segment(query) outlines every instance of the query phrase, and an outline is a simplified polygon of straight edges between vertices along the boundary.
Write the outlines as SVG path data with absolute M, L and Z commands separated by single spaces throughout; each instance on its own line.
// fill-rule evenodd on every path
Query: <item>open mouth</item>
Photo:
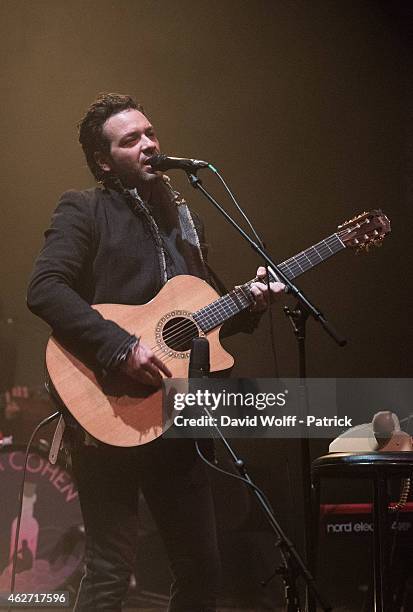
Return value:
M 151 165 L 145 160 L 143 163 L 143 169 L 146 171 L 153 171 L 153 169 Z

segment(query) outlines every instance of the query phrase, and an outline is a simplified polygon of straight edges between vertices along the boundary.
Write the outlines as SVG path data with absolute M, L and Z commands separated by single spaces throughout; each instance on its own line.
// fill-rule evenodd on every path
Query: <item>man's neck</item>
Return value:
M 146 204 L 153 205 L 159 202 L 159 200 L 165 198 L 165 192 L 164 177 L 160 176 L 156 180 L 146 181 L 129 181 L 120 179 L 120 186 L 129 191 L 132 192 L 136 191 L 137 194 Z M 116 189 L 119 188 L 115 186 Z
M 140 181 L 133 185 L 127 186 L 128 189 L 135 189 L 144 202 L 150 204 L 154 204 L 157 197 L 157 193 L 159 196 L 159 189 L 162 189 L 163 181 L 159 176 L 157 180 L 145 181 Z

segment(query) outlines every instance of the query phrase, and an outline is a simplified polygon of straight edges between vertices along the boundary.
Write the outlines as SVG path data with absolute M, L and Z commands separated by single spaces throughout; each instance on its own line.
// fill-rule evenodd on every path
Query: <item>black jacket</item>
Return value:
M 113 190 L 96 188 L 84 191 L 68 191 L 63 194 L 53 215 L 50 228 L 45 232 L 45 243 L 35 264 L 29 285 L 27 299 L 29 308 L 48 323 L 57 337 L 70 349 L 95 363 L 104 370 L 109 370 L 133 337 L 125 330 L 112 321 L 106 320 L 89 305 L 103 303 L 145 304 L 161 290 L 162 282 L 157 251 L 145 218 L 134 213 L 123 195 Z M 206 278 L 203 265 L 195 266 L 196 257 L 189 257 L 189 250 L 197 250 L 181 239 L 172 207 L 171 212 L 156 219 L 167 251 L 169 246 L 169 254 L 171 275 L 187 273 Z M 242 327 L 246 331 L 252 331 L 256 323 L 256 317 L 243 316 L 225 335 L 232 333 Z M 194 221 L 202 248 L 204 241 L 203 227 L 199 219 L 193 214 Z

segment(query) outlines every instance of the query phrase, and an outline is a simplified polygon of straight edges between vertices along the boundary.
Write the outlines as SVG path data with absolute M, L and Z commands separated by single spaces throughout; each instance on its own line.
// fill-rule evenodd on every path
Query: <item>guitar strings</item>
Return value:
M 192 319 L 186 319 L 185 321 L 175 325 L 175 332 L 171 334 L 166 334 L 163 336 L 163 340 L 170 350 L 178 351 L 178 352 L 190 349 L 178 348 L 176 344 L 185 344 L 190 340 L 199 336 L 199 328 L 203 333 L 204 331 L 201 326 L 197 325 Z M 164 347 L 154 346 L 151 349 L 155 354 L 165 352 Z M 175 344 L 174 348 L 168 346 L 173 340 Z M 219 325 L 218 321 L 216 325 Z
M 187 338 L 187 333 L 193 331 L 198 331 L 198 328 L 194 322 L 190 319 L 186 319 L 186 321 L 178 325 L 179 330 L 172 334 L 166 334 L 162 336 L 163 340 L 171 350 L 180 350 L 175 348 L 169 347 L 169 344 L 173 342 L 175 344 L 184 342 Z M 156 352 L 163 351 L 163 348 L 156 345 L 150 349 Z
M 167 345 L 173 341 L 174 343 L 183 344 L 196 337 L 199 337 L 199 328 L 203 333 L 204 331 L 201 326 L 197 325 L 196 322 L 191 319 L 186 319 L 184 321 L 174 325 L 175 329 L 174 333 L 167 333 L 163 336 L 163 340 Z M 165 351 L 164 347 L 155 346 L 150 349 L 155 353 L 160 353 Z M 179 349 L 177 346 L 172 347 L 167 347 L 171 350 L 180 351 L 189 349 Z
M 186 319 L 171 326 L 163 336 L 164 343 L 171 343 L 172 341 L 187 342 L 191 337 L 191 335 L 181 335 L 190 331 L 191 329 L 200 327 L 203 332 L 201 323 L 206 322 L 220 324 L 219 318 L 214 322 L 214 317 L 225 315 L 233 315 L 238 313 L 240 300 L 235 301 L 231 294 L 236 293 L 233 291 L 223 297 L 227 299 L 227 303 L 220 302 L 221 298 L 207 307 L 210 312 L 201 314 L 202 308 L 198 313 L 199 322 L 192 319 Z M 244 292 L 241 288 L 237 297 L 247 301 L 246 303 L 241 301 L 243 308 L 247 308 L 250 303 Z M 228 298 L 236 307 L 236 312 L 232 311 Z M 163 352 L 163 348 L 152 347 L 152 351 Z
M 239 305 L 241 302 L 243 309 L 248 307 L 251 303 L 245 293 L 246 288 L 248 291 L 248 286 L 257 279 L 254 279 L 237 289 L 233 290 L 206 307 L 203 308 L 198 311 L 199 325 L 202 317 L 204 322 L 208 321 L 214 324 L 214 317 L 225 315 L 235 315 L 239 310 Z M 191 319 L 187 319 L 171 326 L 163 336 L 163 340 L 167 344 L 173 341 L 183 343 L 199 335 L 192 336 L 192 332 L 188 334 L 195 326 L 198 330 L 198 323 Z M 155 346 L 150 348 L 156 353 L 164 352 L 164 347 Z M 229 299 L 236 308 L 235 312 L 231 309 L 231 305 Z M 208 313 L 201 314 L 203 309 L 208 309 Z M 170 347 L 174 350 L 185 350 L 176 348 Z M 219 326 L 220 322 L 218 318 L 216 322 Z M 223 300 L 227 300 L 226 304 Z M 202 326 L 200 325 L 202 332 Z
M 198 327 L 200 327 L 201 331 L 204 331 L 201 326 L 191 319 L 186 319 L 186 320 L 176 324 L 172 327 L 176 328 L 173 333 L 168 333 L 163 337 L 164 341 L 171 342 L 172 339 L 181 343 L 185 343 L 194 338 L 199 336 Z M 231 310 L 227 311 L 224 306 L 220 305 L 221 306 L 216 305 L 214 310 L 216 311 L 204 317 L 204 321 L 210 319 L 209 321 L 217 324 L 213 326 L 217 326 L 221 323 L 219 320 L 214 322 L 212 318 L 218 314 L 235 314 Z M 151 349 L 155 354 L 165 352 L 163 347 L 156 346 Z M 243 290 L 241 292 L 241 297 L 248 300 L 247 303 L 244 302 L 245 309 L 250 303 Z M 185 348 L 180 349 L 176 347 L 171 349 L 179 351 L 190 350 Z M 237 305 L 237 311 L 238 309 L 238 303 L 231 297 L 233 304 Z M 226 297 L 231 296 L 228 293 Z M 168 355 L 168 359 L 172 357 Z M 194 335 L 194 330 L 197 333 Z
M 198 314 L 199 322 L 189 318 L 182 317 L 185 321 L 180 321 L 170 326 L 163 336 L 163 340 L 170 342 L 174 340 L 184 340 L 178 336 L 193 327 L 200 327 L 203 332 L 201 322 L 213 322 L 214 317 L 225 315 L 233 315 L 238 313 L 232 311 L 229 303 L 220 302 L 223 298 L 230 299 L 235 306 L 236 304 L 238 311 L 239 299 L 237 303 L 231 294 L 235 292 L 233 291 L 222 297 L 211 304 L 199 310 L 196 314 Z M 248 303 L 240 303 L 246 308 L 250 304 L 249 300 Z M 201 314 L 202 310 L 208 308 L 208 313 Z M 246 299 L 245 293 L 240 291 L 242 298 Z M 215 322 L 219 325 L 219 319 Z M 153 351 L 156 347 L 152 347 Z
M 342 242 L 341 238 L 346 236 L 350 232 L 346 229 L 338 232 L 321 241 L 315 245 L 284 262 L 279 266 L 284 272 L 288 271 L 294 278 L 300 274 L 300 270 L 304 272 L 309 266 L 312 267 L 317 263 L 311 256 L 313 252 L 322 261 L 341 250 L 346 245 Z M 183 343 L 197 336 L 193 336 L 193 321 L 189 319 L 182 325 L 178 324 L 174 326 L 175 329 L 174 333 L 164 336 L 170 343 L 171 339 Z M 214 304 L 210 304 L 212 316 L 221 310 L 222 315 L 221 304 Z M 169 361 L 173 356 L 167 355 L 164 361 Z M 157 352 L 162 352 L 162 348 L 152 348 Z M 294 264 L 299 269 L 297 273 L 293 269 Z M 227 294 L 224 298 L 231 295 Z M 336 243 L 338 238 L 339 244 Z M 179 337 L 180 333 L 184 334 Z M 212 311 L 215 307 L 215 312 Z
M 336 251 L 331 248 L 335 244 L 337 237 L 340 241 L 340 251 L 342 247 L 341 239 L 336 233 L 326 239 L 292 257 L 278 266 L 283 272 L 283 268 L 289 268 L 293 275 L 293 278 L 298 275 L 294 272 L 293 267 L 294 265 L 302 269 L 302 271 L 306 271 L 306 266 L 308 269 L 308 263 L 310 263 L 310 268 L 320 262 L 311 260 L 311 252 L 315 252 L 318 258 L 323 261 L 336 252 Z M 344 230 L 343 234 L 346 233 Z
M 300 265 L 300 261 L 304 264 L 314 265 L 314 263 L 306 252 L 316 248 L 313 246 L 305 252 L 302 252 L 286 261 L 281 264 L 280 267 L 290 268 L 290 272 L 294 273 L 289 262 L 297 264 L 295 265 L 302 269 L 305 267 Z M 211 317 L 217 313 L 222 314 L 223 309 L 225 313 L 225 308 L 222 303 L 221 300 L 229 297 L 235 303 L 231 295 L 237 290 L 233 290 L 225 296 L 220 298 L 208 306 L 203 308 L 209 308 Z M 329 254 L 333 254 L 332 248 L 328 245 L 328 241 L 331 241 L 338 236 L 334 234 L 318 244 L 323 245 L 327 252 L 324 257 Z M 170 332 L 180 330 L 181 323 L 177 323 L 169 328 L 168 333 L 164 338 L 172 339 Z M 257 279 L 255 279 L 244 284 L 247 285 L 255 281 Z M 318 257 L 321 259 L 322 255 L 316 251 Z M 341 232 L 341 234 L 346 234 L 345 230 Z M 241 290 L 241 298 L 243 294 Z M 204 309 L 200 309 L 199 313 Z
M 345 230 L 333 235 L 304 251 L 286 261 L 281 264 L 282 268 L 289 268 L 289 272 L 296 276 L 291 266 L 294 265 L 304 270 L 309 263 L 311 266 L 315 263 L 307 254 L 310 250 L 315 251 L 317 257 L 323 259 L 334 252 L 328 243 L 349 232 Z M 175 324 L 170 327 L 163 337 L 165 343 L 174 341 L 175 342 L 183 343 L 196 336 L 193 336 L 193 327 L 197 325 L 196 322 L 190 319 L 185 320 Z M 228 314 L 225 310 L 224 304 L 220 300 L 223 298 L 219 298 L 216 302 L 209 305 L 210 312 L 206 316 L 212 317 L 218 314 Z M 164 348 L 155 346 L 151 349 L 156 352 L 163 352 Z M 231 298 L 230 291 L 224 298 L 230 297 L 235 304 L 235 300 Z M 321 248 L 328 251 L 322 255 L 320 254 Z M 176 346 L 173 350 L 179 350 Z M 304 265 L 300 265 L 301 261 Z M 244 297 L 241 291 L 241 296 Z M 189 335 L 190 329 L 192 331 Z

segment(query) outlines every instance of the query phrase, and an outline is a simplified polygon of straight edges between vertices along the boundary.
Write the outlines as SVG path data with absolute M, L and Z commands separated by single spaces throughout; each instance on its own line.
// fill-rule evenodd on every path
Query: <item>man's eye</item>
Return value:
M 132 139 L 128 140 L 123 143 L 123 146 L 126 147 L 130 147 L 135 145 L 138 141 L 137 137 Z

